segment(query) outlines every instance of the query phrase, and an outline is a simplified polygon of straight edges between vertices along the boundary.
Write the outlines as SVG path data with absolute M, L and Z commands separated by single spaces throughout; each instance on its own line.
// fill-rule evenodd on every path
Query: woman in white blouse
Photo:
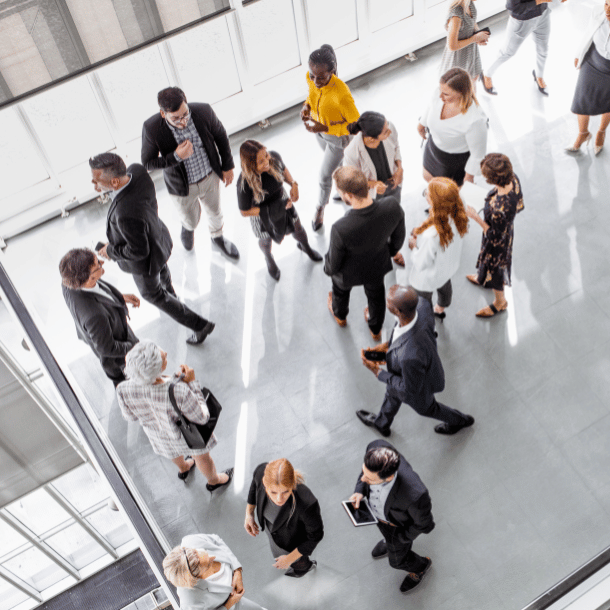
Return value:
M 465 70 L 458 68 L 452 68 L 441 77 L 438 92 L 420 119 L 417 129 L 421 137 L 427 141 L 424 154 L 423 171 L 424 179 L 428 182 L 434 177 L 445 177 L 453 179 L 460 187 L 466 179 L 473 183 L 475 174 L 480 174 L 480 162 L 486 153 L 487 141 L 487 118 L 477 101 L 471 79 Z
M 580 46 L 579 54 L 575 61 L 576 68 L 580 70 L 573 100 L 571 110 L 578 118 L 579 133 L 573 146 L 566 148 L 567 152 L 573 153 L 579 151 L 582 145 L 590 142 L 592 135 L 588 129 L 590 116 L 601 115 L 600 125 L 595 138 L 595 155 L 600 154 L 604 145 L 606 129 L 610 123 L 610 0 L 606 0 L 603 8 L 599 7 L 593 12 L 583 40 Z
M 452 291 L 451 278 L 459 269 L 462 247 L 462 239 L 468 230 L 468 220 L 457 184 L 451 179 L 442 177 L 430 179 L 426 191 L 426 198 L 429 205 L 429 218 L 413 231 L 408 245 L 412 252 L 411 258 L 412 268 L 409 283 L 420 295 L 431 302 L 434 289 L 438 294 L 438 299 L 433 314 L 442 320 L 446 316 L 444 309 L 450 305 L 452 300 Z

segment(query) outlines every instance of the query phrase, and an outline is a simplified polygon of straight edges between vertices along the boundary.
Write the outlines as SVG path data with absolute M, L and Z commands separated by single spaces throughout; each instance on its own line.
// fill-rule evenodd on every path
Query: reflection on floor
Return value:
M 409 596 L 414 608 L 519 608 L 606 546 L 610 521 L 610 472 L 607 459 L 610 430 L 610 282 L 607 193 L 610 189 L 609 149 L 596 158 L 587 152 L 571 158 L 562 151 L 574 138 L 577 125 L 568 111 L 576 75 L 570 68 L 572 51 L 561 43 L 573 17 L 569 3 L 555 12 L 547 81 L 551 96 L 543 99 L 532 82 L 533 45 L 529 42 L 496 76 L 497 99 L 479 93 L 490 120 L 490 148 L 509 154 L 523 185 L 526 208 L 516 221 L 513 282 L 510 313 L 484 322 L 473 315 L 490 297 L 463 278 L 473 270 L 481 240 L 476 226 L 467 237 L 460 272 L 454 282 L 454 303 L 437 331 L 448 384 L 441 400 L 476 416 L 476 427 L 449 439 L 433 434 L 433 423 L 402 407 L 390 439 L 405 454 L 430 490 L 437 528 L 416 541 L 416 550 L 432 557 L 435 565 L 423 585 Z M 56 264 L 69 247 L 94 244 L 103 237 L 106 208 L 96 203 L 11 242 L 5 254 L 18 287 L 33 304 L 57 353 L 79 382 L 171 544 L 192 532 L 218 532 L 244 563 L 247 594 L 269 608 L 395 607 L 408 601 L 397 590 L 403 576 L 369 553 L 380 536 L 373 528 L 352 529 L 339 503 L 351 494 L 366 444 L 377 437 L 354 418 L 356 408 L 378 409 L 384 389 L 360 364 L 359 350 L 371 342 L 363 318 L 364 294 L 354 289 L 347 329 L 337 328 L 325 306 L 330 280 L 296 248 L 291 238 L 274 250 L 283 275 L 278 285 L 269 278 L 248 221 L 238 216 L 234 186 L 223 192 L 227 235 L 241 248 L 242 258 L 236 266 L 211 250 L 204 225 L 197 231 L 195 252 L 186 255 L 179 244 L 179 228 L 162 182 L 157 176 L 161 212 L 177 242 L 170 264 L 178 294 L 218 325 L 203 347 L 186 347 L 187 332 L 146 304 L 131 315 L 138 337 L 156 340 L 169 354 L 171 368 L 186 361 L 224 404 L 214 456 L 220 469 L 236 464 L 236 484 L 211 498 L 200 475 L 184 486 L 171 463 L 155 456 L 139 426 L 124 422 L 99 365 L 77 338 L 61 296 Z M 297 582 L 274 571 L 266 537 L 250 538 L 242 528 L 249 477 L 258 462 L 284 456 L 305 472 L 307 482 L 320 499 L 327 534 L 315 554 L 318 570 Z M 436 45 L 422 51 L 414 65 L 401 60 L 352 85 L 358 108 L 383 111 L 398 127 L 406 169 L 403 199 L 409 230 L 424 218 L 416 119 L 435 83 L 442 46 Z M 280 152 L 302 189 L 297 208 L 308 228 L 317 192 L 318 147 L 294 115 L 263 132 L 254 128 L 238 140 L 254 136 Z M 330 226 L 345 210 L 331 202 L 324 231 L 310 238 L 318 249 L 326 252 Z M 492 42 L 482 52 L 487 66 L 502 42 L 504 18 L 492 20 Z M 135 290 L 130 278 L 108 263 L 106 278 L 125 291 Z M 407 282 L 407 272 L 398 269 L 388 275 L 387 284 Z M 388 318 L 384 330 L 385 338 L 393 322 Z

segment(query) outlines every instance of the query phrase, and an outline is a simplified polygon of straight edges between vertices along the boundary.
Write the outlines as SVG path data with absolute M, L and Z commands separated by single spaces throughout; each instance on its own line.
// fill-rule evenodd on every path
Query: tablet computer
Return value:
M 344 507 L 354 526 L 358 527 L 360 526 L 376 524 L 378 520 L 373 514 L 370 508 L 367 498 L 363 498 L 360 502 L 359 508 L 357 510 L 350 501 L 343 501 L 342 504 Z

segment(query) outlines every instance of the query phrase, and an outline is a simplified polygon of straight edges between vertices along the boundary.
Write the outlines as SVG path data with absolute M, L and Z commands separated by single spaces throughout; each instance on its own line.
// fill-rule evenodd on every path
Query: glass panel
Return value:
M 100 545 L 77 523 L 56 534 L 46 540 L 47 544 L 78 569 L 80 569 L 107 554 L 104 548 Z
M 158 8 L 164 30 L 167 32 L 204 17 L 229 8 L 229 0 L 181 0 L 177 3 L 176 0 L 156 0 L 156 4 Z
M 214 103 L 241 91 L 241 86 L 232 48 L 226 18 L 219 18 L 188 31 L 171 40 L 171 45 L 179 74 L 188 100 L 201 102 Z M 201 78 L 204 73 L 206 78 Z
M 370 13 L 371 31 L 376 31 L 413 15 L 413 0 L 376 0 L 371 4 Z
M 334 0 L 330 2 L 326 0 L 306 0 L 306 9 L 308 28 L 310 33 L 312 50 L 319 48 L 323 44 L 331 44 L 335 49 L 358 39 L 358 32 L 356 6 L 356 0 Z
M 111 149 L 115 146 L 105 123 L 100 109 L 86 77 L 81 77 L 23 102 L 29 117 L 53 162 L 59 172 L 69 169 L 97 154 Z
M 14 109 L 10 108 L 0 112 L 0 132 L 2 136 L 0 140 L 0 164 L 2 168 L 2 186 L 0 198 L 7 197 L 49 178 L 48 174 L 38 156 L 34 147 Z M 10 209 L 0 208 L 0 221 L 17 213 L 12 205 Z
M 27 540 L 5 522 L 0 519 L 0 557 L 1 557 L 12 551 L 27 542 Z
M 261 82 L 297 66 L 301 63 L 297 39 L 292 2 L 284 0 L 266 0 L 244 8 L 241 24 L 244 38 L 249 67 L 255 84 Z
M 155 46 L 124 58 L 100 69 L 98 73 L 106 94 L 109 100 L 123 136 L 128 142 L 141 136 L 143 122 L 159 110 L 156 100 L 158 91 L 170 85 L 160 57 L 159 48 Z
M 133 538 L 131 532 L 122 518 L 119 512 L 113 511 L 105 507 L 86 518 L 96 529 L 96 530 L 106 538 L 115 549 L 119 547 Z
M 8 610 L 29 598 L 28 596 L 2 579 L 0 579 L 0 608 Z
M 9 512 L 34 533 L 40 536 L 49 530 L 66 521 L 71 520 L 70 515 L 63 510 L 47 493 L 44 489 L 39 489 L 16 501 L 5 508 Z
M 77 511 L 82 512 L 109 497 L 109 493 L 105 484 L 103 483 L 90 465 L 86 464 L 64 475 L 52 483 L 53 487 L 69 502 L 75 507 Z
M 3 567 L 16 576 L 39 591 L 44 590 L 68 576 L 66 572 L 40 551 L 32 546 L 31 548 L 12 559 L 3 563 Z

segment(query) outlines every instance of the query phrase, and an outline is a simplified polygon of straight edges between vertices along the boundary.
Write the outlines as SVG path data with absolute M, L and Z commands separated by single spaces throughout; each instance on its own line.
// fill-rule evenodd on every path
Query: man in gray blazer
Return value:
M 444 422 L 435 427 L 435 432 L 446 435 L 453 435 L 463 428 L 472 426 L 475 421 L 473 417 L 437 402 L 434 395 L 444 389 L 445 383 L 444 372 L 437 349 L 434 319 L 431 303 L 425 299 L 419 299 L 414 288 L 395 285 L 388 290 L 387 308 L 398 320 L 389 341 L 372 349 L 386 354 L 387 371 L 381 370 L 380 363 L 368 360 L 362 350 L 363 364 L 382 382 L 386 384 L 386 394 L 378 416 L 362 409 L 357 412 L 357 416 L 364 424 L 375 428 L 384 436 L 389 436 L 391 425 L 402 403 L 408 403 L 418 414 Z

